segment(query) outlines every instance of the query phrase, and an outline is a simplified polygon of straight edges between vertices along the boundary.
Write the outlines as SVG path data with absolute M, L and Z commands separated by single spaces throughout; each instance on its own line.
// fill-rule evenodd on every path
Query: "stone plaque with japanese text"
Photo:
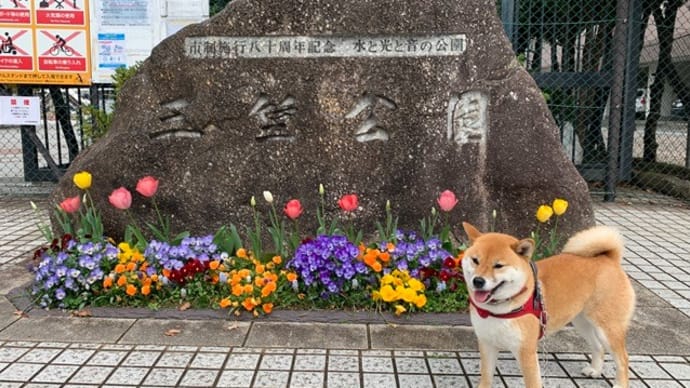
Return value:
M 95 176 L 92 194 L 102 210 L 108 234 L 121 235 L 128 216 L 109 207 L 106 196 L 117 186 L 133 187 L 140 176 L 153 175 L 160 179 L 158 203 L 162 211 L 171 213 L 175 229 L 200 234 L 215 231 L 220 225 L 234 223 L 242 231 L 253 224 L 250 198 L 271 190 L 279 208 L 293 197 L 300 200 L 305 210 L 299 226 L 306 234 L 315 230 L 319 183 L 324 185 L 328 214 L 338 216 L 337 198 L 355 192 L 360 198 L 361 209 L 354 213 L 354 222 L 369 233 L 385 216 L 385 203 L 389 199 L 402 228 L 417 229 L 420 219 L 428 214 L 440 191 L 451 189 L 460 200 L 450 217 L 453 227 L 466 220 L 487 228 L 493 210 L 497 212 L 496 229 L 526 236 L 535 227 L 534 210 L 557 197 L 569 199 L 571 205 L 558 229 L 566 234 L 594 223 L 586 185 L 562 151 L 553 120 L 537 86 L 515 58 L 492 3 L 482 0 L 343 1 L 339 0 L 233 0 L 225 10 L 205 22 L 186 27 L 157 46 L 136 75 L 123 88 L 110 132 L 76 159 L 52 196 L 54 201 L 77 194 L 70 180 L 72 173 L 87 169 Z M 143 221 L 152 219 L 148 201 L 135 195 L 132 213 Z M 259 199 L 258 208 L 265 210 L 267 205 Z

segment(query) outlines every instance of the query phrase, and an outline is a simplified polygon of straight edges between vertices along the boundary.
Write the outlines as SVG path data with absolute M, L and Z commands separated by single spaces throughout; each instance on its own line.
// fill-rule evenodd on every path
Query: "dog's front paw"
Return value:
M 601 370 L 596 369 L 591 366 L 587 366 L 581 370 L 581 373 L 585 376 L 594 378 L 598 378 L 601 377 Z

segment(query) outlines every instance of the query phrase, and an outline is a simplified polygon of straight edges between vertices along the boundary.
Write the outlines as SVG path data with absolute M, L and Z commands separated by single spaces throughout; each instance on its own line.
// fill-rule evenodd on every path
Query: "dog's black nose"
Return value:
M 475 277 L 472 281 L 475 288 L 479 289 L 483 288 L 486 283 L 486 281 L 484 278 L 480 277 Z

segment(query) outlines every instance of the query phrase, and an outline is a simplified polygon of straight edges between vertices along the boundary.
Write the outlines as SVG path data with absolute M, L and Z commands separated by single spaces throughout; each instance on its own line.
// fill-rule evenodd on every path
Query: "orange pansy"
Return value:
M 219 267 L 220 263 L 220 261 L 214 260 L 209 263 L 209 267 L 211 270 L 215 270 Z
M 149 295 L 151 291 L 150 286 L 151 285 L 143 285 L 141 289 L 141 293 L 145 296 Z
M 129 284 L 128 286 L 127 284 L 126 293 L 127 295 L 132 296 L 136 295 L 137 291 L 137 289 L 135 285 Z
M 117 285 L 121 287 L 127 284 L 127 278 L 124 276 L 120 276 L 117 281 Z
M 222 308 L 226 308 L 230 306 L 231 304 L 231 302 L 229 298 L 224 298 L 220 300 L 219 305 Z
M 117 274 L 121 273 L 125 271 L 125 266 L 122 264 L 117 264 L 114 269 Z

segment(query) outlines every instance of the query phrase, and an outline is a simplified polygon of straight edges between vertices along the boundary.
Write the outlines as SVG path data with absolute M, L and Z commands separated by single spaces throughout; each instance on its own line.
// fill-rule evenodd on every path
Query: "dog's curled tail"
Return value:
M 624 247 L 622 235 L 614 228 L 606 226 L 597 226 L 584 230 L 572 236 L 566 243 L 562 252 L 587 257 L 593 257 L 603 255 L 620 262 L 621 261 Z

